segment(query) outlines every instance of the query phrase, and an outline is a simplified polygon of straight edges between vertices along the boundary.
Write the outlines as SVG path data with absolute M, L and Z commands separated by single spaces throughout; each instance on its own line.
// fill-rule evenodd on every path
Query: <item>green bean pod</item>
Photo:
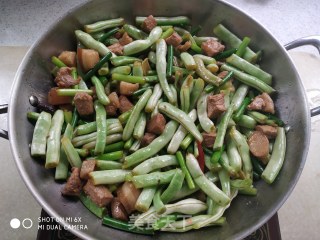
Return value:
M 197 66 L 195 61 L 192 55 L 187 52 L 184 52 L 180 54 L 180 57 L 186 69 L 190 71 L 192 70 L 196 70 Z
M 69 162 L 72 167 L 76 167 L 80 168 L 82 164 L 81 158 L 80 157 L 76 150 L 74 148 L 69 138 L 67 137 L 63 137 L 61 140 L 61 145 L 67 157 Z
M 153 92 L 149 99 L 147 104 L 145 108 L 145 111 L 149 113 L 153 111 L 155 108 L 158 102 L 162 95 L 162 90 L 160 86 L 160 84 L 156 84 L 153 89 Z
M 235 143 L 242 159 L 243 165 L 243 169 L 246 176 L 248 178 L 252 179 L 252 165 L 250 157 L 249 148 L 249 147 L 245 138 L 240 132 L 235 129 L 235 127 L 232 127 L 229 134 L 231 138 Z
M 167 46 L 165 40 L 161 39 L 157 41 L 156 48 L 156 68 L 159 80 L 160 85 L 164 93 L 168 99 L 171 104 L 175 104 L 176 100 L 173 94 L 172 90 L 169 85 L 166 76 L 166 65 L 167 67 L 166 58 Z
M 177 170 L 175 169 L 164 172 L 155 172 L 147 174 L 137 175 L 132 177 L 132 181 L 136 188 L 142 188 L 156 186 L 164 184 L 168 184 L 171 181 Z
M 197 54 L 193 55 L 193 56 L 201 59 L 205 65 L 214 64 L 216 64 L 217 63 L 215 59 L 211 57 L 204 55 L 200 54 Z
M 149 36 L 146 33 L 132 25 L 128 24 L 125 24 L 123 27 L 123 28 L 128 34 L 128 35 L 137 40 L 145 39 Z
M 93 33 L 101 31 L 106 29 L 111 28 L 117 27 L 123 25 L 125 21 L 123 18 L 117 18 L 115 19 L 111 19 L 102 21 L 98 21 L 98 22 L 92 24 L 84 25 L 84 28 L 87 33 Z
M 106 111 L 105 108 L 99 101 L 95 101 L 94 103 L 94 107 L 96 112 L 97 134 L 95 146 L 95 155 L 103 154 L 105 147 L 106 144 L 107 130 Z
M 159 214 L 163 214 L 166 210 L 166 208 L 161 198 L 161 196 L 162 188 L 159 188 L 156 192 L 153 198 L 153 206 L 155 209 L 158 215 Z
M 31 156 L 38 157 L 45 157 L 46 153 L 47 138 L 50 130 L 52 116 L 48 113 L 43 111 L 44 112 L 41 112 L 37 120 L 33 133 L 32 141 L 31 146 Z
M 226 59 L 226 62 L 251 75 L 261 80 L 267 84 L 270 85 L 272 84 L 272 75 L 264 71 L 255 65 L 254 65 L 251 63 L 234 54 L 232 55 Z
M 88 48 L 96 50 L 101 56 L 104 56 L 110 53 L 111 51 L 102 43 L 94 39 L 91 35 L 80 30 L 76 30 L 75 33 L 78 40 L 84 45 Z M 112 53 L 112 57 L 115 57 L 116 55 Z
M 125 45 L 123 51 L 124 55 L 132 55 L 143 51 L 150 47 L 153 44 L 160 38 L 162 33 L 162 29 L 159 27 L 154 27 L 147 38 L 143 40 L 137 40 Z
M 239 172 L 242 168 L 242 162 L 241 157 L 239 153 L 236 145 L 233 139 L 227 138 L 227 154 L 229 159 L 229 163 L 232 168 L 237 172 Z
M 141 112 L 136 124 L 136 126 L 133 132 L 133 137 L 138 140 L 142 138 L 144 134 L 146 126 L 147 121 L 146 116 L 147 115 L 143 112 Z
M 257 123 L 255 119 L 247 115 L 242 115 L 237 123 L 239 126 L 244 127 L 250 129 L 254 129 Z
M 178 163 L 176 157 L 173 155 L 160 155 L 162 156 L 158 156 L 148 159 L 141 163 L 132 170 L 132 174 L 135 175 L 140 175 L 149 173 L 155 170 L 160 169 L 165 167 L 178 165 Z
M 188 25 L 190 24 L 190 20 L 188 17 L 184 16 L 178 16 L 174 17 L 154 17 L 158 26 L 164 26 L 169 25 L 173 26 L 178 25 Z M 140 26 L 144 21 L 145 21 L 146 17 L 137 16 L 135 19 L 136 25 Z
M 125 157 L 123 168 L 128 168 L 137 164 L 145 160 L 159 152 L 162 148 L 166 146 L 167 144 L 171 139 L 178 126 L 178 123 L 174 121 L 170 121 L 166 126 L 162 134 L 151 142 L 148 146 L 142 148 L 130 155 Z
M 48 135 L 47 142 L 46 157 L 45 168 L 54 168 L 58 165 L 60 157 L 60 139 L 62 126 L 64 121 L 64 117 L 63 112 L 62 110 L 57 110 L 54 114 L 51 120 L 51 123 Z
M 218 188 L 215 184 L 208 180 L 208 179 L 203 173 L 200 168 L 197 159 L 192 155 L 194 154 L 187 154 L 186 161 L 187 166 L 195 182 L 200 188 L 203 191 L 211 198 L 221 206 L 225 206 L 230 203 L 230 198 Z
M 112 65 L 117 66 L 115 67 L 127 65 L 129 64 L 133 64 L 136 61 L 141 61 L 141 59 L 139 58 L 127 56 L 115 56 L 117 57 L 112 57 L 111 60 Z
M 234 106 L 232 105 L 230 105 L 230 106 L 224 114 L 223 114 L 220 122 L 219 125 L 215 142 L 214 143 L 213 149 L 216 150 L 217 150 L 221 149 L 223 145 L 226 132 L 228 126 L 228 122 L 229 122 L 233 113 Z
M 113 170 L 108 170 L 98 171 L 94 171 L 89 174 L 90 177 L 93 181 L 94 185 L 107 184 L 113 184 L 120 183 L 125 181 L 125 177 L 130 174 L 130 171 L 128 170 L 117 169 Z
M 276 90 L 261 80 L 253 76 L 243 72 L 239 70 L 238 69 L 226 64 L 224 64 L 219 68 L 222 70 L 229 71 L 233 71 L 234 73 L 235 78 L 242 82 L 243 83 L 248 85 L 262 92 L 266 92 L 266 93 L 270 94 L 276 91 Z
M 234 105 L 234 111 L 236 111 L 240 109 L 242 103 L 244 100 L 246 95 L 247 95 L 249 87 L 247 85 L 243 84 L 241 84 L 237 89 L 232 99 L 232 100 L 231 104 Z
M 190 97 L 190 109 L 194 109 L 195 106 L 204 88 L 204 81 L 200 78 L 198 78 L 194 80 L 194 83 L 192 91 Z
M 146 187 L 148 188 L 143 188 L 143 189 L 140 194 L 137 200 L 135 205 L 135 209 L 141 212 L 145 212 L 149 209 L 155 194 L 157 189 L 156 187 Z
M 271 156 L 271 157 L 266 167 L 261 176 L 268 184 L 272 184 L 275 179 L 279 173 L 282 166 L 284 162 L 286 149 L 286 137 L 284 128 L 280 127 L 278 127 L 277 137 L 276 138 L 273 146 L 273 150 Z
M 161 199 L 164 204 L 168 203 L 173 197 L 175 192 L 180 190 L 182 186 L 184 179 L 185 175 L 184 172 L 179 169 L 177 169 L 175 174 L 172 179 L 168 187 L 163 191 L 161 195 Z
M 159 104 L 159 111 L 165 114 L 172 119 L 178 122 L 186 129 L 200 142 L 202 142 L 203 138 L 201 134 L 190 117 L 185 113 L 181 110 L 175 107 L 168 103 L 164 102 Z
M 134 107 L 131 113 L 123 131 L 123 139 L 124 141 L 128 140 L 131 136 L 133 132 L 135 126 L 141 112 L 144 108 L 152 93 L 152 92 L 149 88 L 140 98 L 139 100 Z
M 122 163 L 114 161 L 98 160 L 96 160 L 96 166 L 97 170 L 112 170 L 121 169 L 122 167 Z
M 111 75 L 115 73 L 121 74 L 124 75 L 129 75 L 131 72 L 131 67 L 126 65 L 124 66 L 120 66 L 112 68 L 110 72 Z
M 208 70 L 205 67 L 204 63 L 202 59 L 196 56 L 193 56 L 195 62 L 197 66 L 196 71 L 197 74 L 205 81 L 210 84 L 212 84 L 216 86 L 219 86 L 222 81 L 222 79 L 217 76 L 213 74 Z
M 207 99 L 209 95 L 210 94 L 203 93 L 202 94 L 197 102 L 197 112 L 199 121 L 202 128 L 205 132 L 209 133 L 214 131 L 215 130 L 215 126 L 213 122 L 209 119 L 207 112 Z
M 180 125 L 178 129 L 175 133 L 170 142 L 167 149 L 167 152 L 171 154 L 175 154 L 179 147 L 181 143 L 184 139 L 187 134 L 188 134 L 188 130 L 186 129 L 181 125 Z M 188 116 L 190 117 L 193 122 L 195 122 L 197 118 L 196 110 L 194 108 L 193 110 L 189 112 Z
M 91 80 L 94 86 L 95 86 L 96 94 L 100 103 L 104 105 L 108 105 L 110 102 L 110 101 L 105 92 L 104 87 L 100 81 L 96 76 L 92 76 L 94 77 L 91 77 Z

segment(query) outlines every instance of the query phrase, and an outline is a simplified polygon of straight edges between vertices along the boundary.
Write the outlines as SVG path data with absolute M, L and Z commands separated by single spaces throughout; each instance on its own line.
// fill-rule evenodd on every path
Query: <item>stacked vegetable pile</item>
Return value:
M 28 118 L 36 121 L 31 147 L 31 156 L 45 158 L 45 168 L 55 168 L 55 180 L 67 181 L 61 192 L 65 196 L 77 196 L 88 209 L 101 218 L 106 225 L 132 232 L 150 234 L 155 230 L 181 232 L 214 225 L 221 225 L 227 222 L 223 214 L 237 194 L 255 195 L 257 191 L 252 181 L 262 179 L 271 184 L 278 174 L 284 161 L 286 140 L 282 121 L 275 117 L 274 103 L 270 96 L 275 91 L 272 87 L 272 76 L 257 65 L 261 57 L 261 52 L 256 53 L 249 48 L 250 38 L 240 39 L 221 24 L 216 26 L 213 31 L 217 37 L 199 37 L 200 26 L 192 30 L 188 17 L 136 17 L 136 27 L 127 23 L 121 18 L 102 21 L 84 26 L 84 31 L 76 29 L 75 34 L 78 41 L 77 52 L 64 51 L 58 57 L 52 56 L 54 81 L 56 85 L 48 94 L 48 103 L 52 111 L 28 112 Z M 43 109 L 44 105 L 40 102 L 37 109 Z

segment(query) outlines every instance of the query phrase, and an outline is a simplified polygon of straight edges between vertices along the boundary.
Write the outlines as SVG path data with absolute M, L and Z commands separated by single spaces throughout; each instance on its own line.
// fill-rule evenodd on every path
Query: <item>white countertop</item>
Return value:
M 316 158 L 317 154 L 316 147 L 320 138 L 320 124 L 314 123 L 313 128 L 312 139 L 307 163 L 297 187 L 279 212 L 280 225 L 283 239 L 317 239 L 319 230 L 317 226 L 319 222 L 320 208 L 320 198 L 319 183 L 320 165 Z M 314 0 L 309 1 L 287 0 L 278 1 L 274 0 L 228 0 L 228 2 L 242 9 L 262 24 L 283 44 L 304 36 L 320 34 L 320 1 Z M 0 1 L 0 46 L 30 46 L 41 34 L 48 27 L 60 16 L 64 14 L 71 8 L 87 1 L 81 0 L 71 0 L 67 1 L 57 0 L 46 1 L 34 0 L 13 0 L 9 1 Z M 12 191 L 7 199 L 3 193 L 0 196 L 1 223 L 0 228 L 5 239 L 17 239 L 22 236 L 26 239 L 36 239 L 36 229 L 15 231 L 9 225 L 10 220 L 15 217 L 22 218 L 39 216 L 40 208 L 28 192 L 18 174 L 9 150 L 9 144 L 3 140 L 0 140 L 0 149 L 4 151 L 1 161 L 11 162 L 7 176 L 14 176 L 17 188 L 21 189 L 22 196 L 18 196 L 18 191 Z M 292 53 L 299 70 L 305 74 L 302 78 L 311 83 L 307 70 L 303 68 L 305 61 L 311 61 L 317 53 L 312 47 L 304 47 L 303 50 L 310 54 Z M 0 87 L 0 104 L 4 103 L 9 95 L 9 91 L 5 91 Z M 0 116 L 0 128 L 6 128 L 6 116 Z M 21 198 L 22 206 L 15 204 L 13 208 L 11 200 Z M 20 60 L 25 50 L 20 48 L 15 58 Z M 10 213 L 3 215 L 2 211 L 7 209 L 11 206 Z M 318 87 L 307 85 L 307 89 L 320 89 L 319 83 Z M 2 86 L 5 79 L 0 74 L 0 86 Z M 320 65 L 320 60 L 314 60 L 314 66 Z M 11 66 L 16 68 L 17 63 L 13 62 Z M 302 55 L 306 60 L 300 61 Z M 313 76 L 320 76 L 320 72 Z M 9 78 L 13 80 L 12 73 Z M 319 103 L 318 98 L 313 98 Z M 317 84 L 316 78 L 313 83 Z M 5 178 L 0 182 L 4 183 Z

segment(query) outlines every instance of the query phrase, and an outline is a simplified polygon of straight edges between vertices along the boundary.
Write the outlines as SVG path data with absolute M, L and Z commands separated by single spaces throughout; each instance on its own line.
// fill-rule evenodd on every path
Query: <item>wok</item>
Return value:
M 151 239 L 151 237 L 132 234 L 102 226 L 101 220 L 92 214 L 78 201 L 71 201 L 61 196 L 60 192 L 62 185 L 54 181 L 54 172 L 44 168 L 42 162 L 31 158 L 28 146 L 31 140 L 33 128 L 26 118 L 26 113 L 33 110 L 28 101 L 29 96 L 33 95 L 45 97 L 52 83 L 50 56 L 57 55 L 62 51 L 75 49 L 76 41 L 73 30 L 81 28 L 85 24 L 99 20 L 123 16 L 128 21 L 133 21 L 135 15 L 175 16 L 180 15 L 188 15 L 192 20 L 193 25 L 203 25 L 202 35 L 211 35 L 213 26 L 222 22 L 239 36 L 251 36 L 252 48 L 256 50 L 263 49 L 264 55 L 261 67 L 274 76 L 274 86 L 278 94 L 274 97 L 277 113 L 290 128 L 287 134 L 287 149 L 286 158 L 282 169 L 276 181 L 271 186 L 260 180 L 256 185 L 259 194 L 255 197 L 238 196 L 226 213 L 227 223 L 224 227 L 212 227 L 180 234 L 160 233 L 155 235 L 153 239 L 195 239 L 201 235 L 201 239 L 240 239 L 248 235 L 262 225 L 278 210 L 288 197 L 297 182 L 304 165 L 308 150 L 310 135 L 310 113 L 302 85 L 296 70 L 285 49 L 271 34 L 252 18 L 229 4 L 220 1 L 204 0 L 163 0 L 159 1 L 137 0 L 97 0 L 82 5 L 70 11 L 66 16 L 62 17 L 50 28 L 43 35 L 31 48 L 23 60 L 17 72 L 9 105 L 9 135 L 12 152 L 20 173 L 27 186 L 41 206 L 53 217 L 81 217 L 80 225 L 86 225 L 88 229 L 83 230 L 75 228 L 69 230 L 83 239 Z M 305 43 L 305 41 L 299 41 L 289 47 Z M 314 40 L 309 40 L 308 44 L 315 44 Z M 61 223 L 66 226 L 66 222 Z

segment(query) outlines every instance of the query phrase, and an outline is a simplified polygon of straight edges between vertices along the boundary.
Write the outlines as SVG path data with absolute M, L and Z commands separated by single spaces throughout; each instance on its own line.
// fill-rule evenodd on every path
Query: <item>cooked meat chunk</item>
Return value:
M 78 168 L 73 167 L 71 171 L 72 171 L 71 174 L 66 183 L 61 191 L 62 195 L 67 196 L 79 196 L 81 192 L 82 188 L 82 183 L 80 177 L 80 169 Z
M 117 55 L 123 55 L 123 46 L 119 43 L 115 43 L 109 46 L 108 47 L 110 51 Z
M 75 97 L 74 98 L 74 103 L 77 110 L 80 115 L 83 116 L 91 115 L 94 112 L 93 99 L 89 94 L 85 93 L 76 93 Z
M 130 214 L 135 210 L 135 205 L 138 198 L 141 192 L 141 190 L 136 188 L 132 182 L 125 182 L 121 187 L 117 189 L 117 196 L 119 200 L 125 208 L 127 213 Z
M 123 33 L 124 32 L 119 31 L 115 33 L 114 36 L 115 38 L 120 39 L 122 37 Z
M 63 67 L 61 68 L 60 68 L 55 79 L 56 80 L 54 80 L 58 87 L 63 88 L 69 88 L 78 84 L 79 84 L 80 80 L 80 77 L 79 77 L 76 79 L 73 78 L 71 74 L 72 70 L 72 68 L 67 67 Z
M 221 71 L 223 72 L 220 72 L 217 76 L 221 78 L 221 79 L 225 78 L 228 74 L 230 72 L 226 71 Z
M 132 42 L 133 40 L 128 34 L 126 31 L 119 40 L 119 43 L 123 46 L 128 44 Z
M 92 181 L 93 180 L 88 180 L 86 184 L 83 188 L 84 192 L 88 195 L 90 199 L 100 207 L 103 207 L 107 205 L 112 201 L 113 197 L 112 193 L 110 192 L 108 188 L 102 185 L 95 186 Z
M 56 88 L 51 88 L 49 92 L 48 93 L 48 103 L 51 105 L 53 105 L 68 104 L 72 102 L 72 97 L 66 96 L 58 96 L 57 91 L 60 88 L 54 87 Z
M 124 207 L 118 198 L 113 198 L 113 200 L 111 202 L 111 213 L 113 218 L 123 221 L 127 222 L 129 219 L 128 220 L 128 215 Z
M 63 51 L 58 57 L 59 59 L 69 67 L 76 67 L 76 52 L 72 51 Z
M 208 132 L 203 132 L 202 134 L 203 138 L 203 142 L 202 143 L 204 146 L 208 148 L 212 148 L 214 144 L 216 137 L 216 132 L 214 131 L 215 132 L 206 133 Z
M 201 44 L 201 48 L 204 54 L 211 57 L 216 55 L 224 50 L 225 46 L 219 42 L 213 39 L 209 39 Z
M 120 105 L 119 108 L 121 113 L 123 113 L 127 111 L 128 111 L 133 108 L 133 104 L 129 101 L 127 97 L 123 95 L 120 95 L 119 100 Z
M 272 126 L 268 125 L 257 125 L 255 128 L 255 130 L 263 132 L 268 138 L 268 139 L 272 139 L 276 137 L 277 135 L 277 129 L 278 131 L 277 127 Z
M 265 164 L 266 164 L 268 160 L 269 148 L 269 141 L 265 134 L 260 131 L 254 131 L 249 137 L 248 142 L 249 148 L 252 155 L 258 158 Z
M 164 117 L 161 113 L 157 113 L 148 121 L 147 126 L 147 132 L 157 134 L 155 135 L 160 135 L 164 130 L 166 125 L 166 121 Z
M 149 32 L 147 33 L 151 32 L 151 30 L 157 26 L 157 23 L 155 19 L 152 15 L 149 15 L 144 21 L 142 24 L 141 28 L 146 32 Z
M 78 57 L 80 65 L 84 72 L 86 72 L 93 68 L 99 61 L 100 60 L 98 52 L 92 49 L 86 49 L 78 48 Z
M 143 147 L 148 146 L 156 137 L 156 135 L 152 133 L 147 133 L 149 132 L 145 133 L 141 140 L 140 146 Z
M 173 45 L 171 46 L 175 47 L 179 46 L 182 42 L 183 41 L 181 37 L 178 33 L 175 32 L 167 38 L 165 40 L 168 45 Z
M 273 100 L 271 98 L 268 94 L 264 92 L 264 93 L 261 94 L 255 97 L 251 103 L 249 104 L 247 108 L 250 110 L 260 110 L 269 113 L 273 114 L 275 113 Z
M 225 110 L 226 112 L 226 108 L 224 104 L 224 94 L 222 93 L 218 93 L 220 94 L 212 95 L 208 96 L 207 101 L 207 107 L 208 117 L 211 118 L 216 118 L 220 116 Z
M 120 88 L 119 91 L 120 89 L 120 94 L 129 96 L 133 94 L 133 92 L 134 92 L 139 89 L 139 85 L 140 84 L 136 83 L 135 84 L 122 81 L 120 81 L 119 88 Z
M 176 47 L 177 50 L 181 52 L 186 52 L 191 46 L 191 41 L 186 41 L 184 44 L 180 44 L 180 45 Z
M 117 114 L 117 110 L 120 106 L 120 104 L 118 96 L 116 92 L 111 92 L 113 93 L 110 93 L 108 97 L 109 97 L 110 103 L 111 104 L 106 105 L 106 107 L 105 108 L 108 116 L 116 116 Z
M 81 168 L 80 174 L 80 178 L 83 179 L 89 179 L 89 173 L 93 171 L 94 171 L 96 163 L 96 161 L 94 160 L 85 160 L 87 161 L 83 161 Z

